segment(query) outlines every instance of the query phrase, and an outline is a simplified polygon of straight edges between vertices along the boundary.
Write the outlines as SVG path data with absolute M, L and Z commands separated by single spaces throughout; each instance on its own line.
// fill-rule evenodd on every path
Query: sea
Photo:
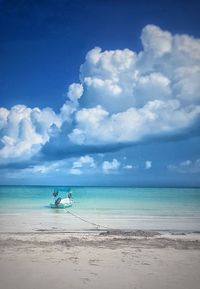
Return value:
M 186 232 L 200 232 L 200 188 L 146 188 L 124 187 L 71 187 L 74 202 L 72 207 L 65 209 L 52 209 L 49 204 L 54 201 L 52 194 L 54 190 L 58 190 L 61 198 L 66 197 L 69 186 L 0 186 L 0 232 L 20 232 L 61 231 L 65 232 L 103 230 L 117 229 L 122 230 L 148 230 Z

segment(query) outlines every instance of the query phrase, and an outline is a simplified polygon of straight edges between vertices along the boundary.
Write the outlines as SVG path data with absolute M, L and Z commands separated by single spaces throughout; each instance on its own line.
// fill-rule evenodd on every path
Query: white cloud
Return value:
M 77 83 L 74 83 L 70 85 L 68 91 L 67 95 L 70 100 L 74 102 L 75 102 L 82 96 L 83 92 L 83 88 L 81 84 Z
M 69 86 L 67 94 L 68 99 L 57 114 L 50 108 L 41 109 L 37 108 L 29 108 L 23 105 L 16 105 L 9 110 L 5 108 L 0 108 L 0 158 L 2 162 L 20 161 L 35 156 L 48 141 L 51 145 L 50 139 L 58 130 L 62 138 L 61 143 L 71 142 L 80 145 L 95 145 L 93 146 L 134 143 L 152 138 L 169 136 L 187 132 L 198 123 L 200 116 L 200 40 L 188 35 L 172 35 L 169 31 L 164 31 L 154 25 L 146 25 L 142 31 L 141 38 L 143 49 L 138 54 L 130 49 L 103 51 L 97 47 L 88 52 L 85 61 L 80 68 L 80 83 L 73 83 Z M 65 122 L 65 131 L 60 131 L 64 127 Z
M 145 162 L 145 169 L 147 169 L 147 170 L 152 168 L 152 162 L 148 160 Z
M 73 119 L 73 114 L 77 111 L 78 107 L 78 104 L 76 102 L 66 101 L 63 105 L 60 110 L 60 118 L 62 123 L 66 122 L 71 123 Z
M 128 49 L 108 51 L 102 52 L 100 48 L 95 48 L 88 52 L 85 63 L 81 67 L 80 71 L 81 82 L 83 86 L 84 90 L 82 97 L 89 108 L 93 107 L 99 104 L 111 112 L 119 111 L 119 107 L 123 110 L 128 108 L 133 102 L 132 98 L 133 90 L 133 82 L 137 75 L 137 71 L 134 71 L 135 68 L 136 54 L 132 51 Z
M 89 109 L 84 108 L 78 111 L 76 115 L 77 128 L 75 128 L 69 136 L 70 140 L 75 143 L 82 144 L 92 143 L 96 142 L 96 141 L 98 137 L 103 138 L 103 133 L 107 134 L 106 133 L 106 131 L 103 125 L 102 124 L 107 117 L 109 113 L 105 111 L 101 106 L 97 106 L 97 107 Z
M 126 110 L 131 107 L 142 107 L 147 101 L 157 99 L 179 99 L 183 100 L 186 96 L 182 91 L 184 87 L 184 80 L 188 80 L 192 75 L 192 83 L 188 85 L 191 87 L 189 100 L 190 104 L 193 103 L 193 98 L 197 97 L 199 82 L 200 40 L 186 35 L 173 35 L 169 32 L 163 31 L 158 27 L 154 25 L 148 25 L 143 29 L 141 37 L 144 50 L 138 54 L 128 49 L 120 50 L 102 51 L 101 48 L 95 48 L 88 52 L 85 63 L 81 67 L 81 82 L 83 86 L 83 97 L 88 107 L 93 107 L 100 104 L 107 110 L 112 113 Z
M 116 114 L 111 115 L 100 106 L 95 107 L 95 108 L 79 110 L 76 116 L 76 127 L 69 136 L 72 142 L 80 144 L 106 144 L 119 143 L 136 142 L 140 141 L 144 138 L 173 134 L 180 130 L 191 126 L 200 114 L 200 107 L 181 108 L 178 100 L 172 100 L 164 101 L 157 100 L 149 102 L 141 108 L 137 109 L 133 107 L 130 108 L 124 112 L 120 112 Z
M 124 168 L 125 169 L 129 170 L 133 168 L 133 166 L 131 165 L 125 165 Z
M 172 35 L 167 31 L 162 30 L 158 27 L 154 25 L 148 25 L 143 28 L 141 38 L 144 49 L 144 52 L 149 53 L 150 53 L 156 57 L 160 57 L 167 53 L 171 53 L 172 49 L 172 45 L 173 39 Z
M 86 156 L 82 156 L 73 162 L 72 167 L 69 172 L 72 174 L 74 174 L 78 175 L 82 174 L 82 170 L 80 169 L 88 169 L 86 170 L 91 169 L 89 170 L 96 168 L 96 163 L 94 159 L 95 158 L 93 158 L 88 155 L 84 155 Z
M 180 164 L 173 165 L 175 164 L 168 165 L 167 168 L 171 171 L 180 173 L 184 174 L 191 173 L 191 174 L 198 173 L 200 172 L 200 159 L 197 159 L 193 161 L 189 160 L 184 161 L 179 163 Z
M 77 160 L 73 162 L 73 167 L 76 168 L 80 168 L 86 165 L 92 168 L 95 168 L 96 166 L 96 164 L 93 158 L 87 155 L 83 156 L 82 156 Z
M 2 127 L 1 132 L 1 141 L 2 147 L 0 150 L 0 157 L 2 160 L 2 162 L 11 161 L 26 159 L 37 153 L 40 149 L 49 139 L 52 133 L 53 133 L 54 127 L 59 128 L 61 124 L 59 117 L 49 108 L 46 108 L 42 110 L 38 108 L 31 109 L 23 105 L 16 105 L 9 110 L 1 109 L 0 114 L 1 123 Z
M 141 37 L 144 50 L 138 54 L 128 49 L 121 50 L 103 51 L 99 48 L 95 48 L 88 52 L 85 63 L 81 67 L 81 83 L 83 87 L 82 97 L 85 108 L 79 110 L 76 114 L 76 126 L 70 135 L 71 141 L 80 144 L 99 144 L 135 142 L 143 140 L 144 138 L 174 134 L 190 128 L 200 118 L 200 84 L 199 80 L 200 76 L 200 40 L 186 35 L 173 35 L 169 32 L 163 31 L 158 27 L 154 25 L 148 25 L 143 29 Z
M 105 173 L 109 173 L 110 171 L 114 171 L 118 170 L 120 166 L 120 162 L 116 159 L 114 159 L 110 162 L 108 161 L 104 161 L 102 165 L 103 172 Z

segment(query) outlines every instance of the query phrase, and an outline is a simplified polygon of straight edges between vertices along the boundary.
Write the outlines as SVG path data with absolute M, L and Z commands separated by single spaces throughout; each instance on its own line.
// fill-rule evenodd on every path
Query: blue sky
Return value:
M 97 185 L 172 186 L 200 186 L 200 150 L 199 146 L 200 86 L 200 22 L 198 13 L 200 4 L 196 1 L 113 1 L 69 1 L 63 0 L 17 1 L 0 1 L 0 96 L 0 156 L 1 184 L 40 184 Z

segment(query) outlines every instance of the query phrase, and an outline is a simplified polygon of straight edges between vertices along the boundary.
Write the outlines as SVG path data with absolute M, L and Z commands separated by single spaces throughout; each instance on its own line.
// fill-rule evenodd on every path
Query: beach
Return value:
M 16 289 L 55 288 L 62 289 L 67 288 L 76 289 L 89 288 L 134 289 L 138 288 L 149 289 L 161 288 L 180 289 L 198 289 L 200 280 L 200 235 L 196 233 L 177 233 L 169 232 L 161 233 L 153 231 L 117 231 L 68 232 L 57 232 L 47 231 L 20 233 L 0 233 L 0 250 L 1 254 L 0 265 L 0 277 L 2 289 Z
M 74 206 L 66 209 L 51 209 L 49 205 L 52 200 L 52 192 L 54 188 L 50 186 L 1 186 L 0 191 L 0 271 L 1 289 L 46 289 L 53 288 L 62 289 L 66 288 L 73 289 L 154 289 L 158 288 L 167 289 L 198 289 L 200 282 L 200 189 L 173 188 L 175 189 L 161 188 L 73 187 Z M 59 187 L 60 196 L 65 197 L 67 187 Z

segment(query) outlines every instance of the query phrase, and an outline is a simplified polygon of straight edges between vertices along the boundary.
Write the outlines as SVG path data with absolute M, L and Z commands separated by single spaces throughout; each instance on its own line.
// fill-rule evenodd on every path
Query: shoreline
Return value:
M 177 249 L 177 248 L 184 249 L 194 249 L 200 250 L 200 233 L 170 232 L 165 232 L 136 230 L 132 231 L 110 230 L 104 231 L 89 231 L 85 232 L 81 231 L 77 232 L 64 232 L 48 231 L 26 232 L 6 232 L 0 233 L 0 251 L 3 247 L 3 250 L 8 247 L 12 247 L 14 249 L 19 246 L 20 247 L 31 245 L 36 247 L 45 245 L 46 246 L 58 246 L 56 245 L 71 247 L 79 247 L 86 246 L 90 247 L 107 246 L 116 244 L 116 248 L 120 245 L 124 246 L 128 245 L 133 247 L 137 245 L 158 248 L 165 248 L 169 247 Z
M 111 229 L 100 229 L 96 228 L 90 229 L 75 229 L 67 230 L 61 229 L 54 227 L 55 228 L 46 229 L 40 228 L 42 229 L 33 229 L 25 231 L 1 231 L 0 229 L 0 235 L 5 234 L 35 234 L 39 233 L 54 234 L 60 233 L 61 234 L 72 234 L 70 233 L 79 234 L 89 234 L 87 233 L 94 234 L 98 234 L 104 233 L 108 235 L 138 235 L 149 237 L 153 235 L 166 235 L 164 234 L 173 235 L 195 235 L 200 236 L 200 231 L 198 230 L 189 230 L 165 229 L 161 230 L 153 229 L 119 229 L 115 228 Z
M 143 230 L 148 231 L 171 232 L 200 232 L 200 217 L 164 217 L 130 216 L 119 216 L 91 214 L 75 214 L 73 210 L 72 213 L 56 214 L 50 213 L 46 214 L 42 212 L 36 212 L 33 214 L 26 213 L 14 214 L 0 214 L 0 232 L 24 232 L 47 231 L 56 231 L 63 232 L 72 231 L 76 232 L 83 231 L 119 230 L 124 231 Z

